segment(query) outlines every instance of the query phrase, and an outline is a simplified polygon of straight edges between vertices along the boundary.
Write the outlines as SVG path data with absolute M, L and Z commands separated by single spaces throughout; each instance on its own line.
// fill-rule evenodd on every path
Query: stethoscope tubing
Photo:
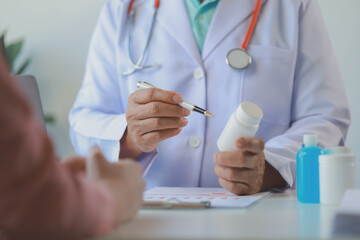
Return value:
M 160 66 L 154 65 L 142 65 L 143 62 L 147 54 L 149 45 L 153 32 L 154 25 L 159 5 L 159 0 L 158 0 L 156 1 L 155 2 L 154 9 L 154 13 L 152 18 L 148 35 L 145 45 L 145 46 L 137 62 L 135 63 L 134 59 L 133 59 L 131 39 L 131 32 L 134 20 L 134 15 L 135 13 L 131 11 L 133 1 L 131 2 L 131 6 L 129 7 L 128 22 L 127 32 L 128 38 L 127 37 L 128 52 L 127 50 L 128 58 L 128 62 L 132 69 L 128 71 L 122 73 L 121 75 L 125 76 L 130 75 L 137 71 L 138 70 L 142 70 L 150 68 L 158 67 Z
M 131 31 L 134 24 L 135 18 L 135 14 L 132 10 L 133 4 L 136 0 L 131 0 L 128 11 L 127 36 L 127 43 L 128 49 L 127 54 L 128 62 L 131 68 L 131 69 L 120 74 L 123 76 L 127 76 L 132 74 L 139 70 L 143 70 L 151 68 L 159 68 L 159 65 L 155 64 L 151 65 L 142 65 L 147 55 L 150 41 L 152 37 L 153 33 L 154 25 L 157 14 L 158 8 L 159 8 L 160 0 L 155 0 L 154 5 L 154 13 L 152 18 L 148 35 L 144 48 L 139 58 L 135 63 L 132 50 Z M 252 60 L 251 56 L 247 53 L 247 48 L 253 34 L 258 18 L 262 3 L 262 0 L 257 0 L 255 7 L 253 16 L 241 48 L 236 48 L 229 51 L 226 58 L 226 63 L 232 68 L 237 70 L 241 70 L 247 68 L 249 64 L 251 64 Z
M 253 34 L 253 32 L 255 28 L 258 18 L 261 8 L 262 0 L 257 0 L 256 6 L 255 7 L 253 16 L 250 24 L 245 38 L 243 43 L 240 49 L 247 50 L 248 45 Z

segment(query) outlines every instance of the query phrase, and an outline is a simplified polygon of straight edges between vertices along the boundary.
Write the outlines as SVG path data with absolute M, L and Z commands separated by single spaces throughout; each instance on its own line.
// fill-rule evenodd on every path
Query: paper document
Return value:
M 244 208 L 249 206 L 255 202 L 266 196 L 270 194 L 270 192 L 265 192 L 252 195 L 244 196 L 237 196 L 233 194 L 222 188 L 189 188 L 167 187 L 157 187 L 150 190 L 146 191 L 144 195 L 144 199 L 145 203 L 152 201 L 161 201 L 166 202 L 168 201 L 184 203 L 193 202 L 193 203 L 208 202 L 210 203 L 210 208 Z

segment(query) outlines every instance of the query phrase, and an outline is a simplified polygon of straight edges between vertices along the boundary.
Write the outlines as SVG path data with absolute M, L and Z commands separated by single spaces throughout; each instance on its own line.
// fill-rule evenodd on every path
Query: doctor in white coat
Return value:
M 181 0 L 161 0 L 155 20 L 144 64 L 157 64 L 161 67 L 135 71 L 128 75 L 123 74 L 134 67 L 129 62 L 129 30 L 131 35 L 130 52 L 135 62 L 140 58 L 145 46 L 154 12 L 154 0 L 138 0 L 133 4 L 134 22 L 130 31 L 127 27 L 130 0 L 110 0 L 103 8 L 91 41 L 84 81 L 69 116 L 71 140 L 79 154 L 86 155 L 90 147 L 95 144 L 99 145 L 109 159 L 116 161 L 123 157 L 133 157 L 147 170 L 146 179 L 148 186 L 223 187 L 236 194 L 249 194 L 272 188 L 296 188 L 296 153 L 301 147 L 303 134 L 316 134 L 322 147 L 343 145 L 350 122 L 350 115 L 342 80 L 323 20 L 316 0 L 264 0 L 247 50 L 253 61 L 245 70 L 232 69 L 224 60 L 231 49 L 241 47 L 253 16 L 256 0 L 219 0 L 201 50 L 197 44 L 185 3 Z M 234 143 L 240 151 L 219 153 L 216 142 L 230 116 L 242 101 L 252 101 L 262 108 L 264 116 L 255 138 L 241 138 Z M 201 114 L 190 112 L 177 104 L 181 99 L 185 99 L 212 112 L 216 117 L 208 118 Z M 147 81 L 162 89 L 136 89 L 137 81 Z

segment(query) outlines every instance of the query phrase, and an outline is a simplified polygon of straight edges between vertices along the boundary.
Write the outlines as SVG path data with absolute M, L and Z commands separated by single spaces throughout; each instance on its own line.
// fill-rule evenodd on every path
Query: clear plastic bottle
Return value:
M 320 203 L 319 184 L 319 156 L 324 152 L 321 148 L 317 146 L 318 140 L 317 135 L 304 135 L 303 140 L 303 148 L 298 151 L 296 164 L 297 166 L 297 197 L 300 202 L 305 203 Z
M 260 107 L 253 103 L 249 102 L 242 102 L 237 109 L 231 116 L 220 136 L 217 141 L 217 145 L 220 151 L 234 151 L 238 150 L 235 144 L 236 139 L 243 137 L 254 137 L 259 127 L 260 122 L 263 116 L 263 113 Z

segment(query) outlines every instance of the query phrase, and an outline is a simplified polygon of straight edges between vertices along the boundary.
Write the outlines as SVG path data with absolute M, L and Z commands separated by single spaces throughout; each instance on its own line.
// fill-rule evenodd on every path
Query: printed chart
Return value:
M 265 192 L 247 196 L 237 196 L 233 194 L 222 188 L 184 188 L 162 187 L 157 187 L 152 189 L 145 192 L 144 197 L 144 202 L 156 201 L 160 201 L 167 202 L 171 201 L 184 202 L 191 202 L 195 203 L 204 202 L 209 202 L 211 208 L 244 208 L 249 206 L 264 197 L 268 196 L 271 192 Z

